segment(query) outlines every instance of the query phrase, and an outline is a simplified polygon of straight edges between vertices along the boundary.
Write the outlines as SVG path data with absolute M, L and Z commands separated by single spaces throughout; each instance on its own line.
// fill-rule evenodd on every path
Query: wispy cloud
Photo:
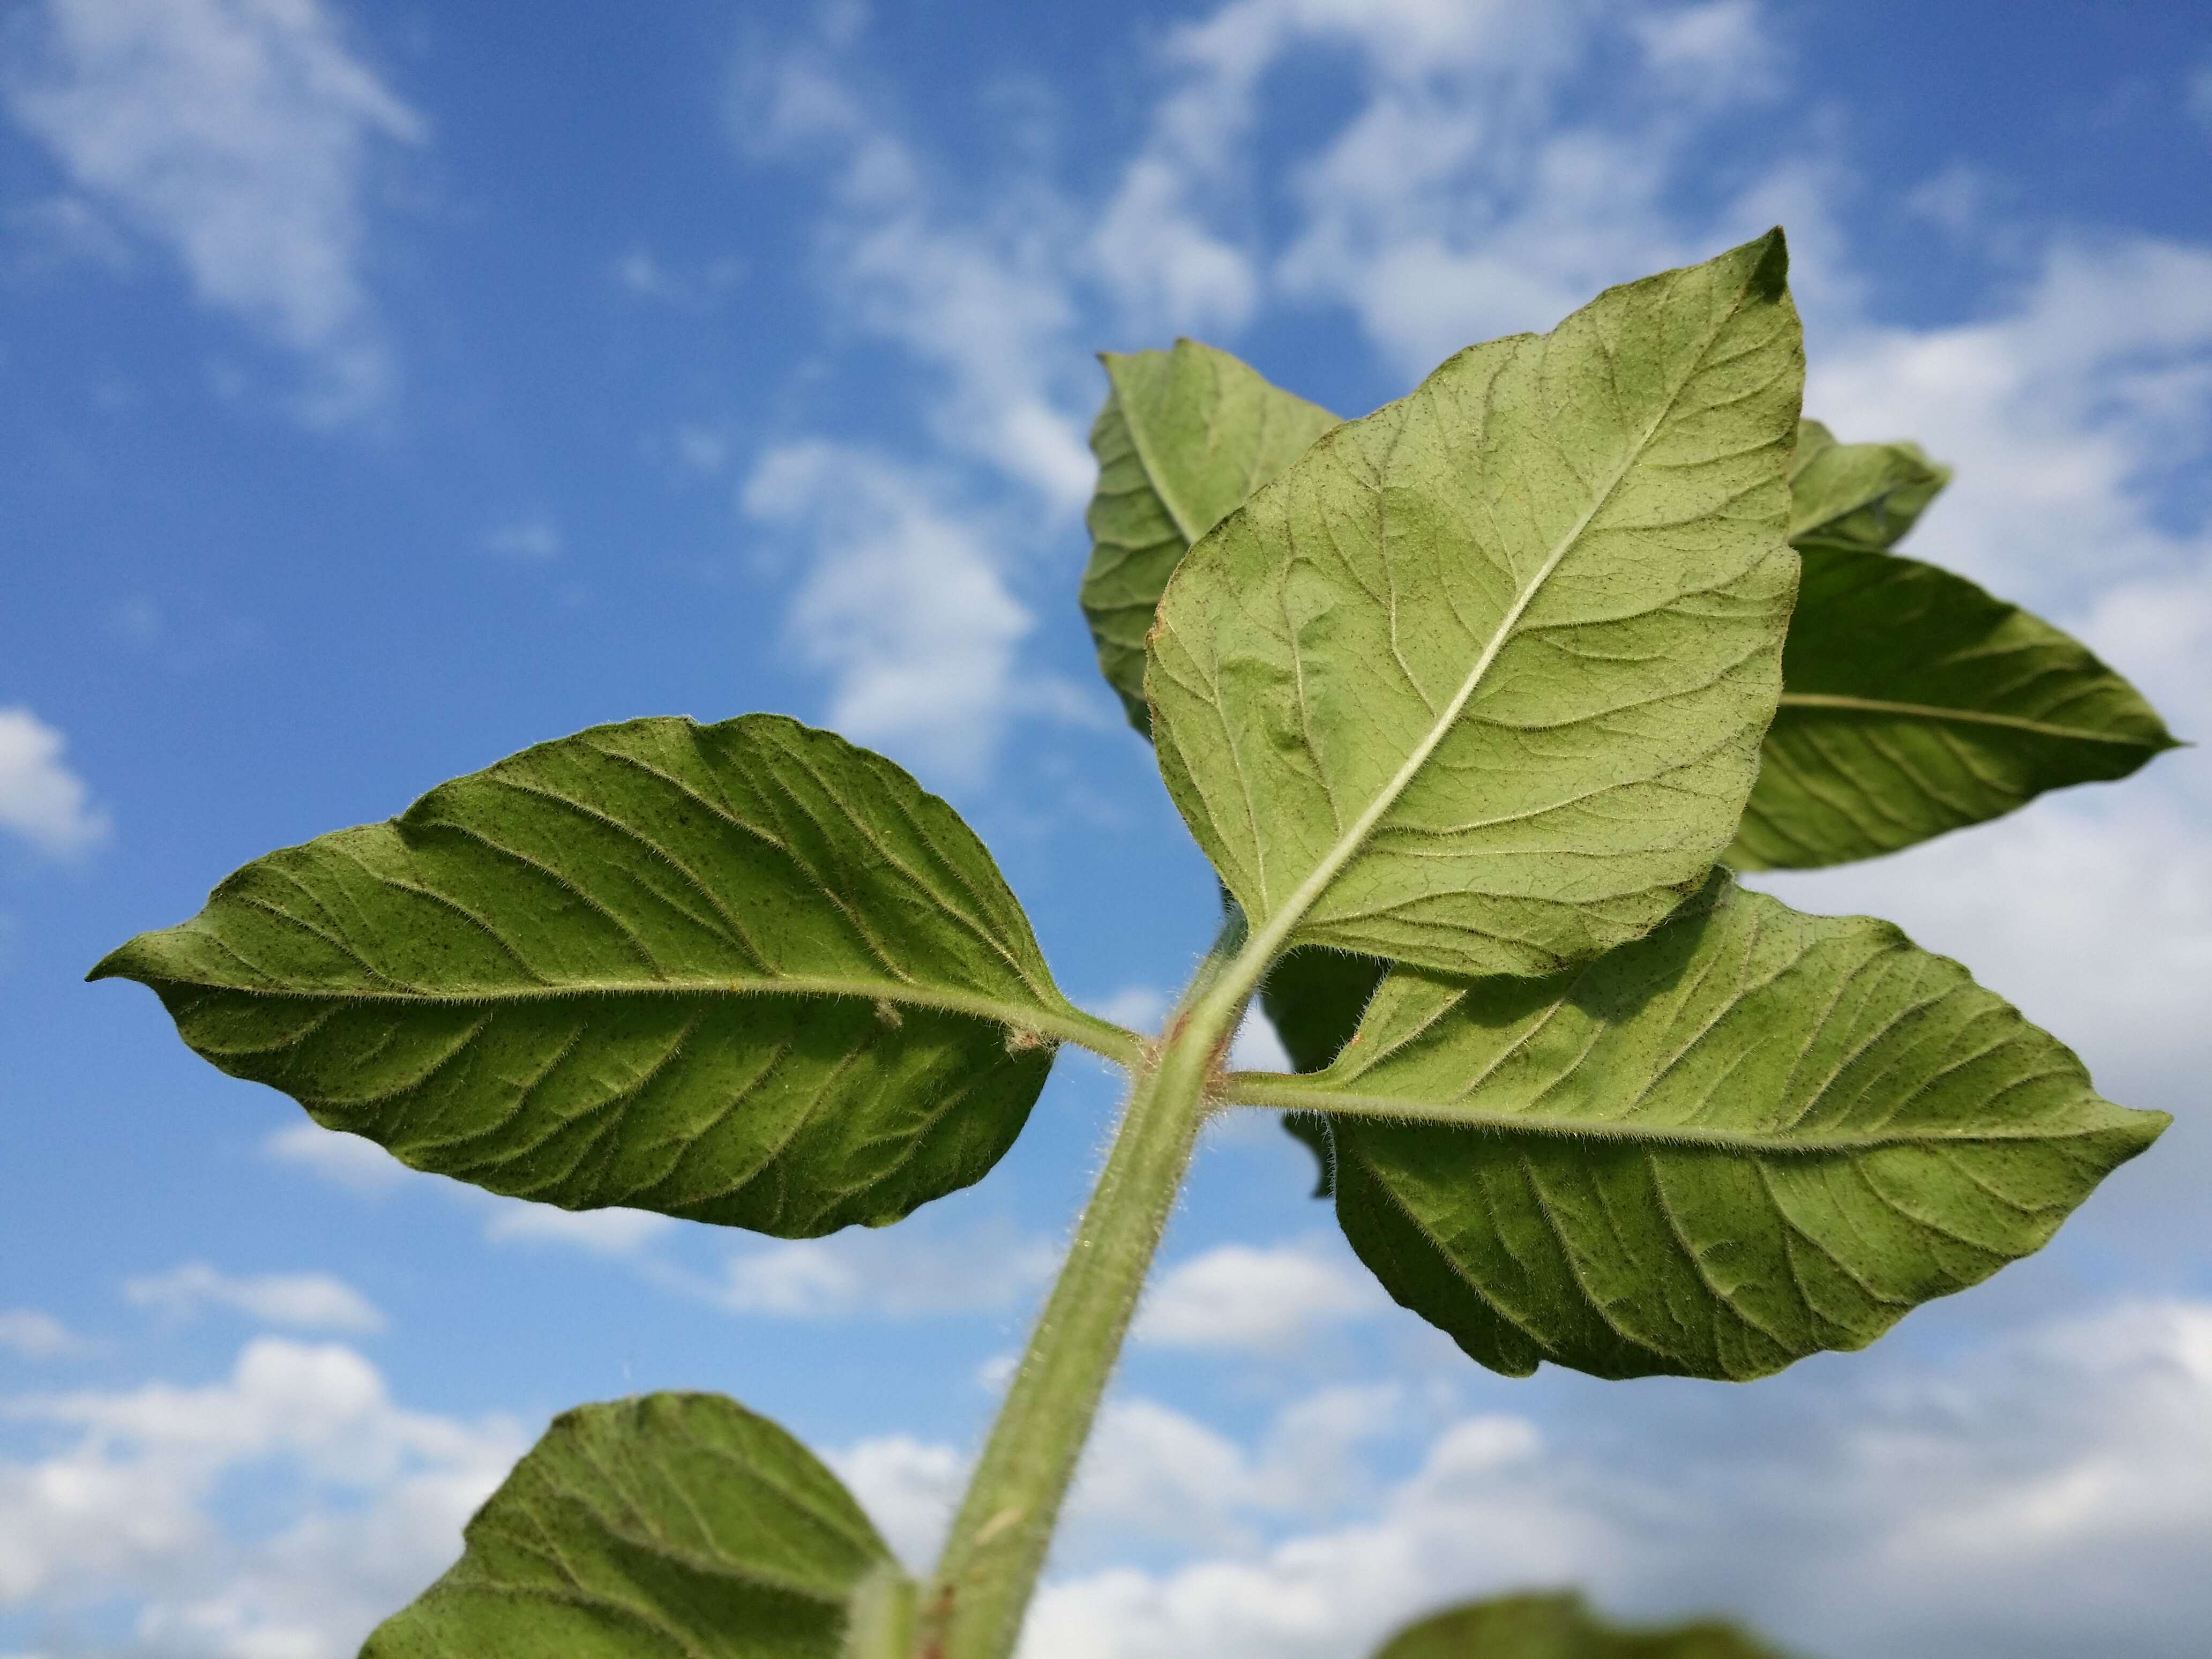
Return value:
M 390 392 L 394 371 L 365 273 L 372 173 L 382 148 L 421 144 L 427 125 L 348 43 L 337 16 L 322 0 L 43 0 L 33 50 L 11 67 L 7 104 L 18 122 L 46 146 L 81 203 L 113 218 L 177 260 L 202 304 L 239 320 L 264 341 L 296 357 L 309 371 L 300 410 L 319 423 L 345 420 L 373 410 Z
M 106 811 L 94 805 L 88 785 L 63 761 L 67 742 L 60 732 L 41 721 L 25 707 L 0 708 L 0 830 L 12 831 L 49 856 L 68 859 L 89 852 L 108 840 L 112 824 Z
M 371 1334 L 386 1328 L 386 1317 L 368 1298 L 337 1277 L 322 1273 L 229 1275 L 202 1262 L 186 1263 L 161 1273 L 131 1278 L 125 1285 L 125 1297 L 133 1304 L 179 1321 L 191 1320 L 213 1309 L 234 1312 L 260 1324 L 300 1329 Z
M 484 537 L 485 550 L 499 557 L 526 564 L 544 563 L 558 558 L 564 550 L 565 539 L 559 526 L 550 515 L 542 513 L 526 515 L 496 524 Z
M 30 1309 L 0 1310 L 0 1348 L 21 1358 L 39 1360 L 73 1358 L 91 1352 L 92 1345 L 49 1313 Z
M 890 750 L 929 773 L 965 781 L 980 776 L 1024 701 L 1049 690 L 1025 684 L 1016 655 L 1034 620 L 1000 574 L 988 529 L 926 475 L 864 447 L 811 440 L 773 448 L 760 458 L 742 490 L 742 506 L 750 520 L 803 538 L 813 554 L 792 609 L 790 632 L 802 657 L 832 679 L 829 722 L 854 739 Z
M 1006 1312 L 1044 1284 L 1059 1264 L 1060 1250 L 1047 1240 L 1018 1236 L 1005 1227 L 982 1224 L 955 1231 L 909 1225 L 899 1231 L 850 1230 L 821 1239 L 767 1243 L 750 1247 L 730 1256 L 712 1297 L 730 1312 L 800 1319 L 878 1317 L 897 1318 Z

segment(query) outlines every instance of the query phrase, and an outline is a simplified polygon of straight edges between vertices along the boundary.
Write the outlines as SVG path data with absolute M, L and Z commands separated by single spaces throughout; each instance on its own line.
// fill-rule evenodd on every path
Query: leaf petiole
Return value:
M 1233 910 L 1158 1039 L 1134 1069 L 1128 1102 L 1105 1165 L 981 1457 L 918 1614 L 917 1659 L 1005 1659 L 1012 1652 L 1063 1502 L 1185 1173 L 1201 1121 L 1213 1103 L 1223 1060 L 1264 966 L 1247 948 L 1243 914 Z

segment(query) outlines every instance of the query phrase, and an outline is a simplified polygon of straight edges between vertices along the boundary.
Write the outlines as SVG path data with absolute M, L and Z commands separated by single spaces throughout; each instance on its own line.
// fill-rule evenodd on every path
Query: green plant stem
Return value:
M 978 1462 L 917 1621 L 916 1659 L 1006 1659 L 1012 1653 L 1060 1510 L 1185 1172 L 1225 1053 L 1265 963 L 1245 949 L 1245 923 L 1234 911 L 1152 1049 L 1138 1066 L 1118 1133 L 1059 1275 Z

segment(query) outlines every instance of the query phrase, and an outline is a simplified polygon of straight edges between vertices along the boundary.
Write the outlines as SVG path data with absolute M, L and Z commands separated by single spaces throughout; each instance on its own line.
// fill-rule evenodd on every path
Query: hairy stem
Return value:
M 1050 1543 L 1058 1515 L 1188 1165 L 1214 1080 L 1258 976 L 1241 915 L 1232 915 L 1153 1048 L 1138 1066 L 1117 1135 L 1059 1275 L 981 1456 L 917 1620 L 916 1659 L 1009 1659 Z

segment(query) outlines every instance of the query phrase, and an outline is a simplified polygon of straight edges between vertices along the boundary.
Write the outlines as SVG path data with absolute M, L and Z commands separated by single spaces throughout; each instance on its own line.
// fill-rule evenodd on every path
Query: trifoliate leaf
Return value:
M 375 1139 L 411 1166 L 572 1208 L 622 1205 L 797 1237 L 890 1219 L 981 1177 L 1020 1130 L 1063 1036 L 1107 1047 L 1134 1039 L 1072 1008 L 1053 985 L 1025 918 L 984 848 L 951 809 L 883 757 L 778 716 L 752 715 L 712 726 L 663 718 L 592 728 L 436 788 L 394 821 L 339 832 L 254 861 L 223 882 L 192 921 L 131 940 L 93 972 L 140 980 L 158 991 L 188 1044 L 224 1070 L 283 1090 L 325 1125 Z
M 419 1599 L 371 1634 L 361 1659 L 904 1659 L 914 1588 L 859 1505 L 825 1467 L 780 1427 L 717 1395 L 659 1394 L 564 1413 L 467 1525 L 463 1558 Z
M 1190 550 L 1161 600 L 1146 678 L 1163 776 L 1187 821 L 1266 945 L 1323 945 L 1457 972 L 1546 973 L 1639 936 L 1694 889 L 1735 829 L 1775 701 L 1797 561 L 1784 543 L 1803 359 L 1778 231 L 1706 264 L 1610 290 L 1545 337 L 1519 336 L 1460 353 L 1404 401 L 1336 428 Z
M 2105 1175 L 2148 1145 L 2168 1120 L 2101 1100 L 2075 1055 L 1947 959 L 1919 951 L 1887 922 L 1802 915 L 1717 876 L 1705 892 L 1643 940 L 1549 980 L 1456 980 L 1400 969 L 1379 988 L 1358 1033 L 1330 1070 L 1313 1079 L 1263 1080 L 1271 1103 L 1329 1110 L 1335 1145 L 1338 1215 L 1354 1248 L 1399 1301 L 1438 1325 L 1492 1370 L 1522 1376 L 1545 1360 L 1607 1377 L 1662 1373 L 1741 1380 L 1769 1374 L 1811 1352 L 1863 1346 L 1921 1302 L 1969 1286 L 2042 1245 Z
M 1274 386 L 1231 354 L 1183 338 L 1171 350 L 1101 355 L 1111 389 L 1090 434 L 1101 476 L 1085 518 L 1094 543 L 1079 592 L 1103 674 L 1121 697 L 1133 726 L 1148 733 L 1151 720 L 1144 693 L 1145 643 L 1162 591 L 1187 549 L 1338 422 L 1335 416 Z

